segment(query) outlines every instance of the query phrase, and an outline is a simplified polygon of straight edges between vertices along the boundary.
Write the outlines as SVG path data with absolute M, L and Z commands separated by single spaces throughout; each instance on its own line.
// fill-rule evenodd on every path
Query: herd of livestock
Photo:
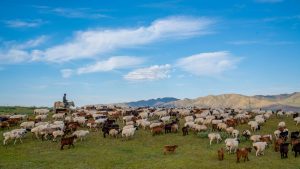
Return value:
M 255 134 L 267 121 L 271 116 L 275 116 L 280 119 L 284 119 L 283 117 L 293 118 L 297 126 L 300 122 L 300 113 L 290 111 L 286 112 L 280 110 L 276 111 L 256 110 L 246 111 L 248 110 L 225 108 L 226 109 L 174 108 L 151 108 L 147 107 L 133 108 L 123 108 L 114 106 L 110 107 L 104 106 L 86 106 L 81 108 L 71 109 L 67 112 L 60 112 L 53 114 L 47 109 L 34 109 L 34 115 L 29 116 L 24 114 L 0 115 L 0 127 L 4 130 L 3 137 L 3 144 L 7 145 L 10 140 L 14 140 L 15 145 L 18 139 L 22 144 L 22 139 L 27 133 L 31 133 L 37 139 L 47 140 L 51 138 L 54 142 L 61 136 L 61 150 L 66 145 L 74 147 L 74 141 L 78 139 L 84 140 L 89 133 L 101 130 L 104 138 L 108 137 L 121 138 L 124 140 L 132 139 L 137 131 L 141 129 L 149 131 L 153 136 L 163 134 L 182 132 L 183 136 L 187 135 L 192 131 L 196 133 L 204 132 L 208 133 L 209 143 L 211 146 L 214 142 L 219 143 L 225 138 L 221 133 L 227 133 L 224 141 L 225 145 L 225 150 L 223 148 L 217 151 L 219 160 L 223 160 L 225 151 L 229 153 L 236 153 L 238 163 L 241 158 L 248 160 L 248 155 L 254 147 L 257 156 L 263 155 L 266 148 L 273 144 L 275 152 L 280 152 L 282 158 L 287 158 L 290 145 L 296 156 L 300 151 L 300 136 L 299 131 L 289 131 L 284 121 L 281 121 L 273 133 L 263 135 Z M 240 141 L 242 137 L 253 142 L 251 147 L 239 147 Z M 178 145 L 166 145 L 164 148 L 164 153 L 170 152 L 174 152 Z M 249 124 L 249 130 L 239 131 L 236 127 L 241 124 Z M 184 124 L 179 122 L 184 120 Z M 16 130 L 16 126 L 21 127 Z M 15 128 L 10 131 L 10 127 Z

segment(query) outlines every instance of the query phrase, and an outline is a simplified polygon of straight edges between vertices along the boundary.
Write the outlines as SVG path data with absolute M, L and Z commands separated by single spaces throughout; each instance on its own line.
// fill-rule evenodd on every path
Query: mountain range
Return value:
M 251 108 L 276 109 L 283 109 L 287 111 L 291 110 L 294 111 L 300 111 L 300 92 L 290 93 L 292 94 L 268 95 L 262 95 L 248 96 L 237 94 L 233 94 L 211 95 L 203 97 L 199 97 L 195 99 L 182 99 L 182 100 L 171 97 L 160 98 L 154 99 L 137 101 L 133 102 L 122 103 L 116 104 L 119 105 L 134 107 L 143 107 L 147 106 L 152 107 L 190 107 L 194 106 L 199 107 L 224 108 L 228 107 L 235 108 L 240 108 L 247 109 Z

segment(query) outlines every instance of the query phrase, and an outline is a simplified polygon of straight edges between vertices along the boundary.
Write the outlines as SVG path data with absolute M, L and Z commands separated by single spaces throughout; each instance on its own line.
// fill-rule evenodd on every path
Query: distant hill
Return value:
M 201 97 L 194 99 L 187 99 L 179 100 L 167 103 L 162 106 L 171 107 L 189 107 L 194 106 L 201 107 L 224 108 L 228 107 L 235 108 L 241 108 L 245 109 L 252 108 L 264 108 L 277 109 L 292 110 L 296 111 L 300 110 L 300 93 L 291 93 L 293 94 L 271 95 L 265 96 L 261 95 L 253 96 L 246 96 L 238 94 L 209 95 L 205 97 Z
M 133 102 L 129 102 L 125 103 L 127 106 L 134 107 L 144 107 L 148 106 L 153 107 L 158 107 L 166 103 L 179 100 L 179 99 L 171 97 L 165 97 L 163 98 L 152 99 L 146 100 L 142 100 Z

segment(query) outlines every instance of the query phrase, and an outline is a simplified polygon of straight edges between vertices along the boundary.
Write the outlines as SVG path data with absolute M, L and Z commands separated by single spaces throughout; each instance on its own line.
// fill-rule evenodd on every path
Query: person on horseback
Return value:
M 63 99 L 64 107 L 67 108 L 68 106 L 68 100 L 66 98 L 66 92 L 63 97 Z

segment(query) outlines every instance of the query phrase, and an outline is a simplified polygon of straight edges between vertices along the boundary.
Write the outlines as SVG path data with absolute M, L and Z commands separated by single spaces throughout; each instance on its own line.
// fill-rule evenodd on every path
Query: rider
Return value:
M 66 92 L 63 97 L 63 99 L 64 107 L 67 108 L 68 104 L 68 102 L 66 98 Z

